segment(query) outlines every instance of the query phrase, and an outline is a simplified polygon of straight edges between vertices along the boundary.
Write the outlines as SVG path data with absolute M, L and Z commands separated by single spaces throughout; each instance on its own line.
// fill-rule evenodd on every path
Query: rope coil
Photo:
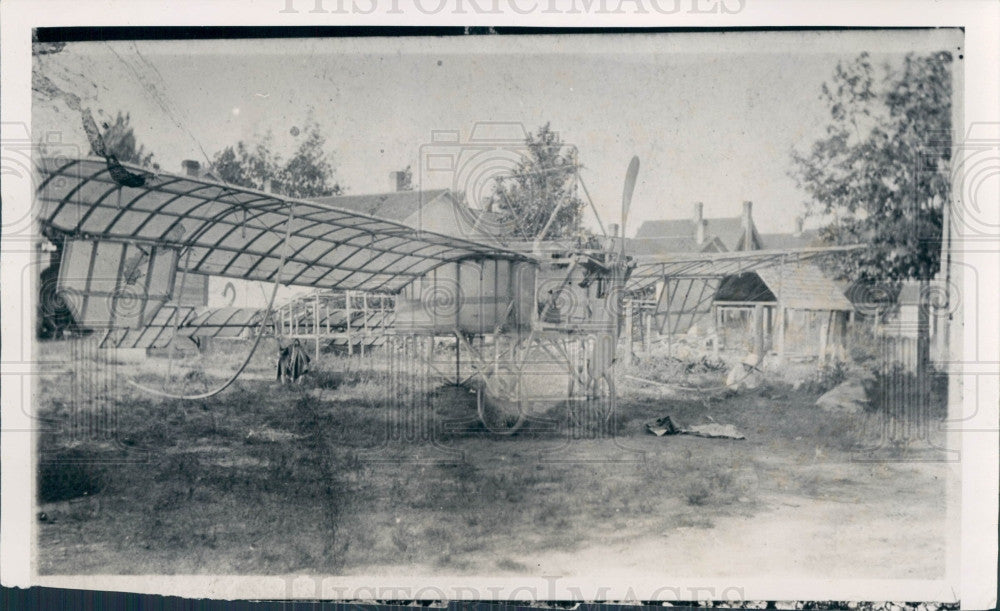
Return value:
M 273 307 L 279 286 L 281 282 L 288 254 L 292 222 L 294 218 L 294 204 L 289 204 L 289 209 L 282 249 L 282 255 L 263 320 L 261 332 L 259 332 L 247 356 L 241 365 L 232 376 L 217 388 L 203 393 L 192 395 L 175 394 L 162 391 L 145 386 L 132 379 L 127 380 L 133 387 L 153 395 L 165 398 L 185 400 L 197 400 L 209 398 L 218 394 L 233 384 L 249 364 L 258 347 L 263 336 L 263 327 L 273 315 Z M 182 275 L 182 286 L 185 278 Z M 185 265 L 185 276 L 187 270 Z

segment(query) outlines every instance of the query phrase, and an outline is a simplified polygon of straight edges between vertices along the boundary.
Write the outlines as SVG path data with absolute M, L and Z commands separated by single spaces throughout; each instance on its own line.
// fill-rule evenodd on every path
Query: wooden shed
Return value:
M 833 281 L 826 277 L 818 267 L 810 264 L 790 264 L 761 269 L 724 278 L 716 294 L 713 304 L 715 327 L 721 348 L 744 350 L 757 354 L 774 353 L 779 359 L 817 357 L 821 362 L 833 355 L 843 356 L 846 350 L 847 324 L 853 306 Z

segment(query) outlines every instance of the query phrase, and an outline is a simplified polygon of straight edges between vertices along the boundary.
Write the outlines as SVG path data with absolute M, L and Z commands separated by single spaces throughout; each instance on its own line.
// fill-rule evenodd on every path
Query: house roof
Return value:
M 849 311 L 854 307 L 834 282 L 825 276 L 819 268 L 811 264 L 793 264 L 759 269 L 755 271 L 784 306 L 795 309 Z
M 695 225 L 692 219 L 666 219 L 647 221 L 642 223 L 636 233 L 636 238 L 688 238 L 693 240 L 695 233 Z M 741 216 L 733 217 L 706 218 L 705 236 L 707 242 L 713 237 L 718 237 L 727 250 L 738 250 L 744 234 Z M 658 251 L 662 252 L 686 252 L 684 251 Z
M 365 214 L 391 220 L 401 221 L 407 219 L 428 203 L 447 193 L 447 189 L 422 191 L 404 191 L 375 194 L 332 196 L 311 199 L 310 201 L 343 209 L 351 210 Z
M 678 236 L 676 237 L 646 237 L 626 238 L 626 252 L 630 255 L 651 255 L 663 253 L 682 253 L 715 252 L 726 251 L 725 247 L 717 236 L 708 237 L 699 245 L 693 236 Z
M 798 234 L 792 233 L 775 233 L 759 234 L 763 249 L 772 249 L 803 248 L 823 245 L 818 230 L 808 230 Z

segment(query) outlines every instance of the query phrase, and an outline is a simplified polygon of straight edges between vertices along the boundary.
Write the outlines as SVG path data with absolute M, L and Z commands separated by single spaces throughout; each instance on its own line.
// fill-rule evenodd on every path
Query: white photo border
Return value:
M 0 532 L 0 577 L 5 586 L 27 587 L 34 585 L 232 599 L 303 598 L 407 598 L 500 600 L 598 598 L 609 600 L 693 599 L 792 600 L 896 600 L 961 601 L 963 608 L 991 608 L 996 605 L 997 579 L 998 453 L 998 417 L 1000 338 L 996 303 L 1000 303 L 1000 281 L 979 284 L 977 328 L 964 328 L 965 344 L 979 342 L 973 365 L 979 385 L 965 384 L 966 413 L 977 414 L 957 441 L 961 455 L 961 545 L 943 580 L 927 581 L 800 580 L 762 579 L 731 580 L 691 579 L 676 584 L 633 580 L 627 572 L 607 571 L 607 584 L 553 577 L 522 579 L 421 577 L 185 576 L 39 576 L 36 571 L 33 461 L 35 448 L 30 411 L 32 370 L 33 328 L 20 324 L 24 315 L 21 296 L 4 290 L 0 304 L 2 335 L 2 454 Z M 31 29 L 39 27 L 110 26 L 499 26 L 625 28 L 802 28 L 961 27 L 965 31 L 964 107 L 956 111 L 955 133 L 977 123 L 994 125 L 1000 115 L 1000 3 L 974 0 L 896 2 L 891 0 L 848 2 L 808 0 L 699 0 L 676 3 L 696 10 L 654 11 L 650 2 L 561 2 L 554 0 L 496 2 L 502 12 L 484 14 L 457 0 L 431 0 L 412 5 L 402 0 L 370 0 L 154 1 L 9 0 L 0 4 L 3 139 L 10 136 L 10 126 L 31 124 Z M 20 274 L 32 262 L 32 244 L 5 238 L 0 246 L 0 287 L 21 286 Z M 1000 268 L 1000 235 L 989 241 L 958 245 L 965 265 L 974 267 L 982 278 L 996 279 Z M 29 180 L 4 179 L 2 186 L 3 224 L 23 216 L 33 197 Z M 994 227 L 1000 227 L 1000 208 L 979 212 Z M 624 12 L 598 10 L 606 5 L 618 5 Z M 319 1 L 327 12 L 310 12 Z M 426 12 L 440 3 L 444 10 Z M 633 9 L 645 5 L 645 14 Z

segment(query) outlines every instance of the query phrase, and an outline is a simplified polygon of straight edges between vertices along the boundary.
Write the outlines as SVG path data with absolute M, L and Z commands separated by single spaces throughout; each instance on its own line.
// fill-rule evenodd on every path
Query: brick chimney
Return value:
M 704 243 L 706 238 L 706 233 L 707 221 L 703 220 L 696 224 L 695 229 L 695 239 L 696 243 L 700 245 Z
M 617 249 L 621 243 L 619 240 L 619 225 L 616 223 L 610 223 L 607 228 L 607 235 L 605 241 L 605 248 L 611 250 Z
M 193 177 L 197 177 L 201 175 L 201 164 L 196 160 L 187 159 L 182 161 L 181 165 L 184 172 L 187 176 Z
M 707 225 L 707 221 L 703 217 L 703 202 L 698 202 L 694 204 L 694 214 L 693 219 L 695 240 L 698 245 L 704 244 Z
M 753 234 L 752 207 L 753 205 L 751 201 L 745 201 L 743 204 L 743 208 L 741 224 L 744 232 L 743 241 L 743 250 L 751 250 L 753 242 Z

